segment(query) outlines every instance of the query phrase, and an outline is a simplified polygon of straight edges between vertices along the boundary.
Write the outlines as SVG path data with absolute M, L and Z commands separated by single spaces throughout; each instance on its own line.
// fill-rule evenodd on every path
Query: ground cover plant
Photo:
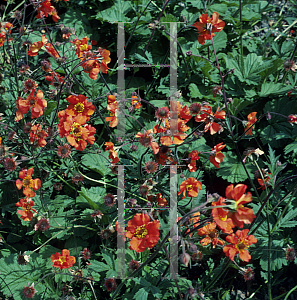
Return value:
M 0 5 L 0 166 L 1 170 L 0 193 L 1 204 L 0 241 L 0 295 L 1 299 L 222 299 L 297 299 L 296 269 L 297 215 L 297 130 L 296 19 L 297 13 L 294 1 L 222 0 L 151 1 L 55 0 L 6 0 Z

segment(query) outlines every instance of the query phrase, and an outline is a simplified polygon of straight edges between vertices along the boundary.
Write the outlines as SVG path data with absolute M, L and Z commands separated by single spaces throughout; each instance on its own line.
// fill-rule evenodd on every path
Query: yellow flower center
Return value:
M 138 227 L 137 226 L 135 236 L 140 239 L 142 239 L 148 234 L 148 230 L 145 227 L 145 225 L 142 225 Z
M 81 45 L 79 47 L 80 51 L 84 51 L 88 49 L 88 45 L 86 44 Z
M 223 217 L 220 217 L 220 220 L 225 221 L 227 220 L 227 216 Z
M 25 206 L 25 210 L 30 211 L 31 210 L 31 206 L 32 205 L 28 204 Z
M 79 113 L 83 112 L 84 110 L 84 104 L 82 103 L 76 103 L 78 104 L 74 105 L 74 109 Z
M 59 257 L 59 261 L 62 265 L 65 261 L 66 263 L 66 257 L 62 256 Z
M 190 184 L 191 185 L 186 185 L 186 189 L 187 191 L 191 191 L 193 188 L 194 187 Z
M 76 123 L 74 123 L 71 128 L 71 134 L 73 134 L 73 135 L 76 139 L 80 139 L 82 134 L 82 128 L 80 124 Z
M 23 182 L 23 187 L 28 188 L 28 187 L 32 187 L 33 183 L 33 181 L 31 177 L 27 175 L 24 179 Z

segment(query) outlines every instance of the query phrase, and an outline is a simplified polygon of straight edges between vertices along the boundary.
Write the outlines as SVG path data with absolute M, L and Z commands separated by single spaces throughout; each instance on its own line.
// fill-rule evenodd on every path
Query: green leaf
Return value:
M 265 97 L 272 94 L 278 94 L 287 92 L 291 89 L 290 87 L 286 85 L 286 86 L 280 83 L 268 82 L 261 84 L 261 91 L 257 94 L 261 97 Z
M 100 174 L 105 177 L 105 176 L 111 172 L 110 167 L 109 169 L 110 164 L 109 160 L 107 156 L 107 152 L 103 152 L 105 153 L 97 154 L 87 154 L 83 155 L 81 162 L 83 165 L 96 172 Z
M 91 208 L 95 210 L 100 208 L 101 207 L 97 204 L 104 201 L 103 200 L 103 199 L 106 193 L 106 192 L 105 188 L 100 187 L 96 186 L 97 187 L 92 187 L 89 189 L 82 187 L 78 197 L 77 196 L 77 201 L 84 202 L 85 202 L 86 199 L 88 203 Z
M 297 142 L 294 142 L 286 146 L 284 150 L 285 154 L 287 154 L 293 151 L 295 155 L 297 152 Z
M 194 98 L 199 98 L 199 99 L 203 98 L 203 96 L 200 92 L 196 84 L 194 83 L 190 83 L 189 88 L 190 92 L 190 96 Z
M 132 9 L 131 3 L 127 1 L 121 0 L 115 0 L 114 5 L 111 7 L 102 11 L 97 13 L 96 18 L 98 20 L 114 23 L 131 21 L 129 20 L 131 19 L 126 16 Z
M 231 183 L 234 183 L 241 182 L 247 179 L 248 177 L 243 166 L 241 162 L 236 159 L 232 157 L 228 157 L 228 155 L 227 154 L 223 162 L 220 166 L 217 172 L 217 176 L 221 177 Z M 251 177 L 254 177 L 250 174 L 252 174 L 252 166 L 249 164 L 245 165 Z
M 142 288 L 138 290 L 133 298 L 133 299 L 140 300 L 146 300 L 148 298 L 148 294 L 149 294 L 147 290 L 148 289 Z
M 242 82 L 246 82 L 247 84 L 251 84 L 258 85 L 261 80 L 261 75 L 260 77 L 259 73 L 266 69 L 267 65 L 263 61 L 261 56 L 258 56 L 254 53 L 252 53 L 247 55 L 247 57 L 242 60 L 242 59 L 241 55 L 237 54 L 233 58 L 229 58 L 225 57 L 226 64 L 228 69 L 234 69 L 234 75 Z

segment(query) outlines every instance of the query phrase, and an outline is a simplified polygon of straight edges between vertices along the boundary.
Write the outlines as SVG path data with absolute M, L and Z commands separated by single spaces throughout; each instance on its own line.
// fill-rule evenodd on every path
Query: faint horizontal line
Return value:
M 123 66 L 128 67 L 170 67 L 170 64 L 165 64 L 155 65 L 151 64 L 153 65 L 145 64 L 141 64 L 137 65 L 131 64 L 126 64 Z

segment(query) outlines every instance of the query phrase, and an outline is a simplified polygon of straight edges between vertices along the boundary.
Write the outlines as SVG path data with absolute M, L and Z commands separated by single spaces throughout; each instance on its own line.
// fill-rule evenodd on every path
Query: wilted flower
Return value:
M 89 260 L 91 257 L 92 252 L 87 248 L 84 248 L 83 251 L 80 252 L 80 255 L 82 255 L 82 259 L 87 260 Z
M 22 255 L 21 253 L 18 255 L 17 262 L 19 265 L 26 265 L 29 261 L 30 255 L 25 255 L 26 252 L 25 251 Z
M 49 229 L 50 227 L 49 219 L 43 218 L 41 218 L 34 227 L 35 231 L 39 230 L 43 232 Z
M 157 162 L 151 160 L 151 161 L 146 162 L 145 165 L 145 169 L 148 174 L 153 173 L 154 173 L 158 170 L 158 166 Z
M 12 158 L 8 157 L 5 157 L 4 160 L 4 166 L 5 170 L 10 171 L 10 172 L 14 171 L 19 163 L 16 162 L 17 157 Z
M 297 253 L 295 249 L 292 246 L 291 248 L 288 244 L 288 247 L 285 249 L 284 249 L 286 252 L 286 259 L 289 261 L 294 261 L 296 257 Z
M 30 284 L 32 285 L 30 287 L 28 282 L 28 286 L 25 286 L 23 290 L 23 295 L 24 293 L 25 298 L 33 298 L 36 292 L 37 292 L 35 288 L 34 287 L 34 283 Z
M 64 143 L 63 145 L 59 145 L 58 148 L 58 153 L 57 151 L 58 156 L 59 156 L 64 159 L 65 158 L 69 157 L 71 153 L 71 148 L 69 144 Z
M 129 263 L 129 269 L 133 271 L 139 268 L 140 264 L 140 261 L 131 260 Z
M 239 271 L 244 277 L 245 282 L 246 281 L 249 281 L 253 279 L 254 279 L 254 272 L 252 268 L 248 267 L 247 269 L 243 268 Z
M 113 206 L 115 203 L 115 197 L 110 193 L 108 193 L 104 198 L 104 204 L 108 206 Z
M 104 285 L 107 289 L 108 292 L 114 291 L 115 290 L 117 286 L 116 282 L 114 278 L 106 278 L 105 281 Z

